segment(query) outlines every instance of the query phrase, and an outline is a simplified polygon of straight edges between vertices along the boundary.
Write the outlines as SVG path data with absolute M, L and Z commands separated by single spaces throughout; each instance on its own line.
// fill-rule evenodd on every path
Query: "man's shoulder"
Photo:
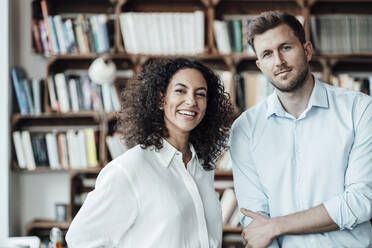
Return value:
M 242 127 L 247 128 L 249 128 L 262 121 L 266 119 L 267 109 L 267 97 L 265 100 L 248 109 L 241 113 L 239 117 L 234 121 L 232 128 Z

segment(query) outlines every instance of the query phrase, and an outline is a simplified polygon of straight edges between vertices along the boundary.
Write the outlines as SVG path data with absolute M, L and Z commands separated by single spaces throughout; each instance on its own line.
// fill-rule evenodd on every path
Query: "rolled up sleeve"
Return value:
M 234 181 L 235 191 L 237 198 L 239 207 L 248 209 L 266 216 L 270 218 L 267 195 L 264 192 L 254 165 L 250 151 L 250 140 L 247 125 L 239 118 L 232 127 L 230 138 L 230 154 L 232 162 L 232 166 Z M 245 216 L 241 214 L 241 222 L 242 226 L 246 226 L 251 222 L 251 218 Z M 276 239 L 268 248 L 274 248 L 279 247 Z
M 355 120 L 355 136 L 353 145 L 349 155 L 349 161 L 345 176 L 345 189 L 343 195 L 338 195 L 325 202 L 324 205 L 333 221 L 338 225 L 341 230 L 346 229 L 352 229 L 357 225 L 370 220 L 372 216 L 372 110 L 371 97 L 363 96 L 358 99 L 355 105 L 355 110 L 354 114 Z

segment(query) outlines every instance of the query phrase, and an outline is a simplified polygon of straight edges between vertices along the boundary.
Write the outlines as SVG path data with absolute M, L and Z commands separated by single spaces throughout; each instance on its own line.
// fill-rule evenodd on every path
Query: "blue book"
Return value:
M 59 54 L 59 47 L 57 37 L 56 30 L 54 25 L 53 18 L 52 16 L 48 16 L 49 24 L 51 31 L 52 39 L 52 43 L 54 51 L 55 54 Z
M 21 114 L 28 114 L 30 113 L 30 109 L 27 102 L 27 98 L 25 90 L 22 81 L 25 77 L 26 73 L 25 72 L 22 68 L 13 67 L 11 70 L 11 76 L 14 88 L 17 101 L 20 111 Z

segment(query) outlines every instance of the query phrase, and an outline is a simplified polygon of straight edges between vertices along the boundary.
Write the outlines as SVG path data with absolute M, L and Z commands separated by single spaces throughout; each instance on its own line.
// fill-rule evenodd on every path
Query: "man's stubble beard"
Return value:
M 295 78 L 291 81 L 290 82 L 288 86 L 282 86 L 277 83 L 273 80 L 271 82 L 272 85 L 278 90 L 282 92 L 291 92 L 295 91 L 300 88 L 304 85 L 307 77 L 309 73 L 309 65 L 305 59 L 303 69 L 296 78 Z

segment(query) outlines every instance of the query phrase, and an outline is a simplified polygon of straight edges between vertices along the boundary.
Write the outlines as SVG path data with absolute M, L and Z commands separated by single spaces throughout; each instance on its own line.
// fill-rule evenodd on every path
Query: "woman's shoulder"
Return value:
M 136 145 L 128 150 L 124 153 L 113 160 L 106 165 L 106 167 L 113 167 L 113 170 L 118 169 L 122 170 L 127 173 L 131 173 L 135 172 L 137 173 L 143 169 L 148 166 L 148 165 L 152 159 L 151 158 L 152 155 L 150 150 L 145 148 L 142 148 L 141 145 Z

